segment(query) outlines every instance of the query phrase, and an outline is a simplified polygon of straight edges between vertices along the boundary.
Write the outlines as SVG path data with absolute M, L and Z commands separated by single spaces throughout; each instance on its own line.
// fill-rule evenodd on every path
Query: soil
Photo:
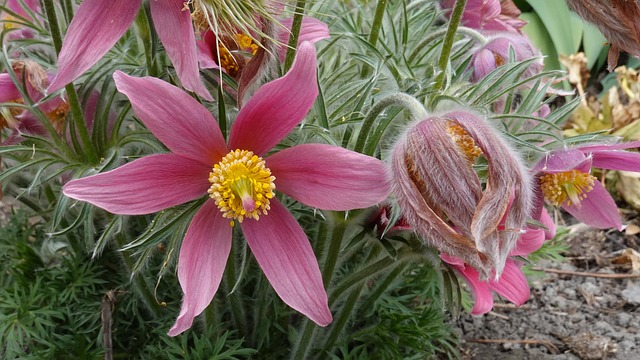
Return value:
M 584 225 L 573 225 L 567 243 L 570 248 L 563 254 L 566 258 L 565 262 L 549 261 L 539 262 L 536 266 L 548 271 L 559 270 L 559 273 L 544 272 L 541 277 L 531 279 L 531 297 L 527 303 L 518 308 L 507 302 L 496 297 L 496 305 L 493 312 L 480 317 L 463 314 L 455 323 L 459 332 L 463 359 L 505 359 L 522 360 L 533 359 L 574 360 L 619 359 L 629 360 L 640 359 L 640 257 L 630 249 L 640 252 L 640 222 L 635 211 L 627 211 L 627 215 L 637 216 L 626 223 L 630 226 L 622 232 L 589 228 Z

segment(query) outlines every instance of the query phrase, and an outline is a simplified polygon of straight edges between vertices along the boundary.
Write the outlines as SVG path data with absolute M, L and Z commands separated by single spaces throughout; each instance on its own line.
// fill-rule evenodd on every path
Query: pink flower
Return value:
M 458 257 L 478 270 L 483 278 L 500 275 L 509 252 L 513 249 L 530 213 L 532 194 L 529 174 L 519 156 L 484 118 L 469 112 L 457 111 L 437 116 L 433 116 L 412 125 L 401 135 L 392 152 L 389 179 L 396 199 L 406 220 L 424 240 L 442 252 Z M 477 156 L 483 156 L 488 164 L 486 186 L 482 184 L 472 166 Z
M 549 153 L 537 163 L 533 170 L 538 173 L 537 176 L 542 195 L 553 205 L 560 206 L 579 220 L 589 225 L 600 228 L 608 228 L 613 227 L 619 230 L 623 229 L 616 203 L 608 192 L 596 178 L 590 174 L 591 167 L 614 170 L 640 172 L 640 153 L 624 151 L 624 149 L 633 148 L 640 146 L 640 140 L 626 143 L 585 145 L 569 149 L 556 150 Z
M 476 30 L 499 31 L 507 31 L 519 33 L 521 28 L 526 25 L 526 21 L 518 18 L 520 11 L 511 0 L 468 0 L 463 15 L 461 22 L 462 25 Z M 452 9 L 456 0 L 441 0 L 441 4 L 444 9 Z
M 302 144 L 266 156 L 305 116 L 317 97 L 315 49 L 307 42 L 300 45 L 294 65 L 285 76 L 262 86 L 241 110 L 233 124 L 227 145 L 213 116 L 199 103 L 181 90 L 156 78 L 134 78 L 117 71 L 114 75 L 117 88 L 129 97 L 135 113 L 153 134 L 170 149 L 172 153 L 146 156 L 108 172 L 69 182 L 63 189 L 65 195 L 88 202 L 117 214 L 148 214 L 209 195 L 213 200 L 207 200 L 192 220 L 181 247 L 178 263 L 178 276 L 184 295 L 181 311 L 169 334 L 174 337 L 190 327 L 194 318 L 210 303 L 219 286 L 231 246 L 232 228 L 229 224 L 239 223 L 245 238 L 264 274 L 283 301 L 321 326 L 326 326 L 332 319 L 318 264 L 304 231 L 289 212 L 274 196 L 274 188 L 309 206 L 330 210 L 342 210 L 369 207 L 385 199 L 388 193 L 384 178 L 384 165 L 380 160 L 334 146 L 319 144 Z
M 0 19 L 3 23 L 4 30 L 14 30 L 7 35 L 10 40 L 19 39 L 25 39 L 32 38 L 34 35 L 33 30 L 24 25 L 24 21 L 33 23 L 35 22 L 39 22 L 39 19 L 35 19 L 31 16 L 30 12 L 34 14 L 38 14 L 40 10 L 40 4 L 38 0 L 7 0 L 5 7 L 17 15 L 19 17 L 16 17 L 6 12 L 0 11 Z
M 68 29 L 58 60 L 59 64 L 58 75 L 49 87 L 48 92 L 57 91 L 78 77 L 92 66 L 103 56 L 108 52 L 134 21 L 138 13 L 142 0 L 84 0 L 78 9 Z M 198 94 L 207 100 L 212 100 L 211 95 L 200 81 L 196 50 L 194 29 L 189 11 L 184 9 L 185 0 L 150 0 L 151 14 L 156 25 L 156 30 L 176 70 L 177 74 L 185 88 Z
M 507 32 L 500 32 L 492 35 L 487 43 L 474 51 L 469 67 L 472 69 L 471 82 L 478 82 L 491 72 L 501 66 L 509 62 L 510 49 L 512 48 L 515 54 L 515 61 L 519 62 L 533 58 L 539 58 L 538 60 L 530 64 L 522 76 L 526 78 L 539 73 L 543 68 L 542 57 L 540 53 L 531 43 L 526 36 Z
M 520 268 L 520 261 L 511 258 L 507 259 L 503 273 L 497 280 L 481 280 L 480 275 L 477 270 L 467 264 L 460 258 L 441 253 L 442 260 L 452 266 L 465 280 L 469 285 L 475 297 L 475 303 L 471 311 L 471 315 L 481 315 L 490 311 L 493 307 L 493 301 L 492 290 L 518 306 L 524 304 L 530 296 L 530 289 L 526 278 Z M 537 229 L 529 227 L 519 238 L 514 249 L 510 251 L 509 256 L 526 256 L 539 249 L 545 241 L 552 238 L 555 234 L 555 226 L 548 213 L 544 209 L 539 220 L 547 229 Z

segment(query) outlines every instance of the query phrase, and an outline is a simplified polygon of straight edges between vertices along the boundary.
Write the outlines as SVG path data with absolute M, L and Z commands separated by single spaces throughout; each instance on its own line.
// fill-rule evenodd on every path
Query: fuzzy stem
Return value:
M 139 274 L 133 274 L 131 269 L 133 268 L 134 264 L 127 251 L 115 251 L 116 254 L 120 254 L 126 268 L 126 272 L 132 275 L 130 279 L 134 287 L 141 296 L 142 296 L 143 302 L 154 317 L 157 318 L 161 316 L 161 310 L 156 298 L 152 292 L 145 279 Z M 124 248 L 126 244 L 126 240 L 123 235 L 120 234 L 116 236 L 117 245 L 120 249 Z
M 447 66 L 448 66 L 450 54 L 453 46 L 455 36 L 465 8 L 467 0 L 456 0 L 452 14 L 444 41 L 441 54 L 438 63 L 441 72 L 438 75 L 436 79 L 435 90 L 437 91 L 441 90 L 444 84 Z
M 75 126 L 79 133 L 83 146 L 83 150 L 87 155 L 91 163 L 98 163 L 98 157 L 92 144 L 84 118 L 79 100 L 75 89 L 72 82 L 65 86 L 69 102 L 72 117 Z M 47 0 L 43 1 L 47 18 L 49 25 L 54 46 L 57 55 L 59 55 L 62 45 L 62 40 L 55 8 L 53 0 Z
M 385 109 L 390 106 L 401 106 L 408 110 L 412 119 L 417 120 L 426 118 L 428 114 L 421 103 L 413 97 L 404 93 L 395 93 L 387 96 L 378 101 L 369 111 L 362 123 L 358 136 L 354 150 L 357 152 L 362 152 L 372 127 L 379 114 Z
M 246 324 L 242 301 L 241 297 L 236 293 L 226 295 L 231 309 L 236 328 L 241 335 L 246 337 Z M 235 252 L 232 252 L 227 260 L 226 271 L 224 275 L 224 279 L 227 291 L 230 291 L 234 288 L 234 284 L 237 278 L 236 269 L 236 264 Z
M 334 224 L 329 247 L 322 272 L 323 282 L 327 288 L 333 276 L 342 245 L 343 239 L 346 229 L 346 222 L 339 218 L 339 213 L 334 213 Z M 310 349 L 310 348 L 316 327 L 314 323 L 307 318 L 303 322 L 303 331 L 294 347 L 291 358 L 297 360 L 307 358 L 307 353 Z
M 288 43 L 288 48 L 286 54 L 285 60 L 284 69 L 283 73 L 287 73 L 292 65 L 295 58 L 296 49 L 300 31 L 302 24 L 304 9 L 306 5 L 306 0 L 299 0 L 296 2 L 295 13 L 292 24 L 291 33 Z
M 374 48 L 379 38 L 379 34 L 382 27 L 382 22 L 387 2 L 387 0 L 378 0 L 374 17 L 368 41 Z M 370 68 L 364 67 L 361 72 L 361 77 L 364 78 L 369 75 Z

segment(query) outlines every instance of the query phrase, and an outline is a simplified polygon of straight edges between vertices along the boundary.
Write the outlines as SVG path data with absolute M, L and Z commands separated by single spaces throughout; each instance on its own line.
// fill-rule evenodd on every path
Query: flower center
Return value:
M 261 213 L 265 215 L 270 208 L 270 200 L 274 195 L 275 184 L 274 183 L 275 177 L 271 175 L 271 171 L 267 168 L 264 160 L 250 151 L 237 149 L 228 153 L 212 170 L 209 176 L 210 187 L 208 191 L 209 195 L 215 202 L 225 218 L 232 219 L 230 225 L 234 225 L 234 219 L 241 223 L 245 218 L 252 218 L 258 220 Z
M 574 169 L 566 172 L 545 174 L 540 179 L 542 193 L 553 205 L 558 206 L 562 205 L 566 201 L 568 205 L 574 204 L 579 206 L 581 201 L 585 199 L 588 193 L 593 189 L 593 185 L 596 180 L 594 176 Z
M 457 144 L 459 148 L 465 155 L 469 163 L 473 163 L 477 157 L 482 154 L 482 150 L 476 145 L 474 140 L 463 127 L 456 123 L 452 121 L 448 121 L 447 126 L 447 131 L 452 140 Z
M 506 60 L 500 55 L 494 52 L 493 54 L 494 56 L 495 62 L 497 67 L 499 67 L 505 64 L 506 62 Z
M 218 42 L 219 59 L 219 66 L 223 68 L 226 72 L 228 74 L 232 77 L 236 77 L 239 72 L 239 65 L 236 59 L 233 55 L 222 42 Z M 218 54 L 214 54 L 214 58 L 218 56 Z

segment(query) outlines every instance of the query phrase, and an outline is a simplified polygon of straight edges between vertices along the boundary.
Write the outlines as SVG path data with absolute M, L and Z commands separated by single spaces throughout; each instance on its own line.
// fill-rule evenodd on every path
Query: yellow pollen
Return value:
M 593 185 L 596 180 L 594 176 L 574 169 L 569 171 L 558 173 L 552 173 L 541 176 L 540 181 L 541 189 L 545 198 L 551 202 L 554 206 L 559 206 L 565 203 L 569 206 L 573 204 L 579 206 L 581 201 L 587 197 L 587 193 L 593 190 Z
M 482 150 L 476 145 L 474 140 L 462 126 L 452 121 L 448 121 L 447 127 L 447 131 L 452 139 L 458 146 L 460 150 L 464 153 L 469 163 L 473 163 L 478 156 L 482 155 Z
M 16 29 L 19 25 L 18 24 L 14 22 L 14 21 L 18 20 L 16 18 L 12 16 L 7 14 L 1 19 L 4 23 L 4 30 Z
M 497 67 L 504 65 L 506 62 L 504 58 L 500 55 L 494 52 L 495 53 L 493 53 L 496 64 Z
M 245 34 L 240 33 L 233 36 L 234 39 L 241 50 L 251 53 L 251 55 L 255 55 L 258 49 L 258 46 L 252 37 Z
M 208 191 L 209 195 L 215 202 L 225 218 L 231 219 L 230 225 L 234 226 L 234 219 L 241 223 L 246 218 L 259 219 L 260 214 L 266 215 L 270 207 L 270 200 L 274 195 L 275 186 L 274 182 L 275 178 L 267 167 L 264 160 L 250 151 L 237 149 L 228 153 L 212 170 L 209 176 L 210 187 Z
M 238 63 L 235 58 L 231 53 L 225 46 L 225 45 L 220 42 L 218 43 L 219 59 L 219 65 L 232 77 L 236 77 L 239 72 L 239 67 Z M 214 53 L 214 59 L 218 55 Z

